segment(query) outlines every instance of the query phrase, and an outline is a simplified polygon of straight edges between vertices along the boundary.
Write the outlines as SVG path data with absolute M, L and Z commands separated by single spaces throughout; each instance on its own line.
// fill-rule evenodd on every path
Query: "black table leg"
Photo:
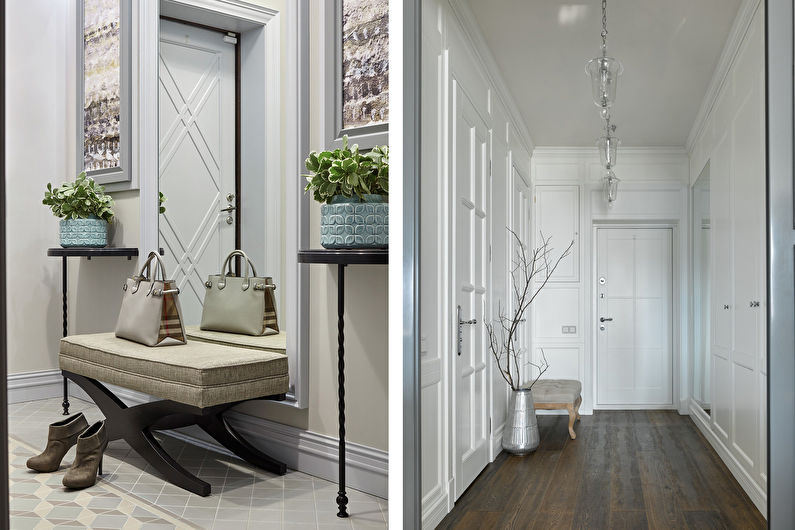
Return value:
M 67 306 L 67 257 L 63 255 L 62 260 L 62 307 L 63 313 L 62 317 L 63 327 L 63 337 L 66 337 L 68 333 Z M 63 379 L 63 400 L 62 404 L 63 410 L 63 415 L 69 415 L 69 407 L 70 405 L 68 397 L 68 382 L 66 376 Z
M 338 517 L 344 518 L 349 516 L 347 510 L 348 498 L 346 493 L 345 480 L 345 403 L 344 399 L 345 393 L 344 384 L 345 380 L 344 373 L 344 284 L 345 264 L 338 264 L 338 392 L 339 414 L 339 488 L 338 495 L 336 500 L 338 505 Z

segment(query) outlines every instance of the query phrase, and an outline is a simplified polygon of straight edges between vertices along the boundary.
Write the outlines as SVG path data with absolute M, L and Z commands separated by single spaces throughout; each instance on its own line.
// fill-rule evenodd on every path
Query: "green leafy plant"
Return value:
M 114 214 L 113 210 L 114 202 L 111 196 L 104 193 L 104 188 L 98 184 L 83 171 L 73 182 L 67 182 L 54 189 L 51 183 L 47 183 L 47 187 L 42 204 L 49 206 L 55 216 L 64 219 L 77 219 L 88 218 L 92 215 L 108 222 L 112 222 Z
M 377 194 L 388 195 L 389 161 L 388 146 L 378 146 L 363 154 L 356 143 L 349 147 L 348 137 L 344 136 L 341 148 L 310 153 L 305 162 L 308 173 L 303 175 L 308 182 L 304 191 L 312 191 L 316 202 L 329 203 L 334 195 L 362 198 L 364 194 Z
M 159 212 L 160 214 L 164 214 L 166 210 L 166 208 L 164 205 L 167 199 L 165 195 L 161 192 L 159 190 Z

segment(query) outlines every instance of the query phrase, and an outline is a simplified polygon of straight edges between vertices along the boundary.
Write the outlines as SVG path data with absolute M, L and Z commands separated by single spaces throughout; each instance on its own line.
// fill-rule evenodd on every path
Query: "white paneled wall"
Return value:
M 490 200 L 483 213 L 489 221 L 487 254 L 490 272 L 483 321 L 494 319 L 498 301 L 505 305 L 509 294 L 508 271 L 512 248 L 506 226 L 529 238 L 531 215 L 530 151 L 532 147 L 526 134 L 510 116 L 518 116 L 499 78 L 489 66 L 494 61 L 482 54 L 487 52 L 466 5 L 455 0 L 430 0 L 423 3 L 423 34 L 422 133 L 424 140 L 421 187 L 422 232 L 421 243 L 421 312 L 422 486 L 423 528 L 434 528 L 454 505 L 456 480 L 455 449 L 454 378 L 456 346 L 454 266 L 455 246 L 454 206 L 455 172 L 452 144 L 456 134 L 452 128 L 464 97 L 483 121 L 488 132 L 485 155 L 490 169 Z M 507 386 L 489 360 L 486 411 L 489 423 L 488 458 L 492 461 L 500 451 L 507 399 Z M 524 344 L 530 344 L 529 324 Z
M 693 419 L 762 513 L 766 513 L 767 464 L 766 457 L 766 349 L 765 140 L 764 27 L 763 5 L 759 2 L 748 2 L 735 28 L 735 42 L 729 45 L 735 52 L 713 100 L 708 100 L 709 110 L 692 144 L 690 174 L 693 181 L 709 163 L 712 267 L 710 271 L 711 367 L 712 415 L 705 414 L 693 400 L 690 408 Z
M 558 147 L 554 148 L 537 147 L 532 154 L 531 164 L 535 202 L 534 241 L 538 246 L 541 233 L 548 238 L 555 257 L 573 240 L 575 244 L 572 254 L 563 261 L 534 304 L 532 342 L 535 359 L 540 360 L 542 348 L 551 367 L 543 377 L 577 379 L 583 383 L 582 413 L 591 414 L 594 407 L 596 330 L 597 325 L 595 281 L 596 253 L 595 231 L 597 227 L 671 227 L 674 235 L 674 372 L 675 408 L 686 410 L 686 395 L 687 309 L 688 157 L 683 149 L 657 148 L 623 148 L 615 173 L 622 179 L 617 201 L 608 207 L 601 189 L 601 166 L 596 149 Z

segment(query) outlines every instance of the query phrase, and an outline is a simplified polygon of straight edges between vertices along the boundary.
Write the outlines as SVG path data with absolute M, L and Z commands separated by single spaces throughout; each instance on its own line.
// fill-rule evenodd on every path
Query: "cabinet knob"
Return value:
M 723 307 L 724 310 L 728 310 L 730 306 L 727 304 L 726 303 Z
M 760 306 L 760 302 L 758 301 L 752 301 L 750 302 L 749 303 L 749 307 L 755 308 Z

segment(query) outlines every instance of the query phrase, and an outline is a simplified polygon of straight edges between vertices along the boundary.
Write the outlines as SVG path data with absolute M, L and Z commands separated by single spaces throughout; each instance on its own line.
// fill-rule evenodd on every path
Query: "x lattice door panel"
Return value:
M 222 260 L 235 246 L 234 215 L 222 211 L 228 204 L 227 196 L 235 192 L 235 45 L 225 42 L 221 33 L 169 21 L 161 21 L 159 76 L 159 190 L 167 197 L 166 212 L 160 216 L 159 228 L 161 245 L 165 250 L 166 265 L 181 289 L 181 303 L 186 324 L 199 324 L 205 290 L 204 282 L 209 274 L 217 272 Z

